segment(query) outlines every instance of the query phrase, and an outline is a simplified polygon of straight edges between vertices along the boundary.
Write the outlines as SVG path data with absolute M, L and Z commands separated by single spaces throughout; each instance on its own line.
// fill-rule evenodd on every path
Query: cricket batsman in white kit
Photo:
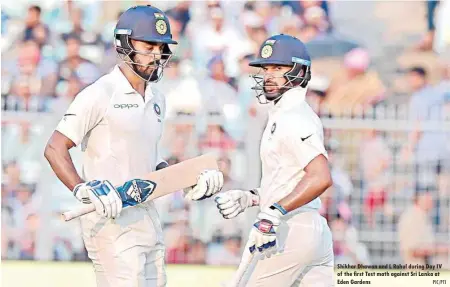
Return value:
M 321 204 L 319 197 L 332 183 L 324 144 L 323 128 L 319 118 L 305 101 L 306 88 L 310 78 L 311 60 L 304 44 L 295 37 L 281 34 L 269 38 L 262 44 L 257 57 L 249 66 L 260 67 L 260 73 L 252 76 L 256 82 L 257 97 L 261 103 L 270 103 L 268 122 L 263 134 L 260 149 L 260 155 L 262 163 L 262 178 L 260 187 L 252 190 L 232 190 L 219 194 L 215 199 L 219 210 L 225 219 L 233 218 L 250 206 L 259 206 L 260 211 L 250 233 L 243 257 L 248 257 L 250 252 L 254 254 L 252 263 L 244 274 L 239 286 L 264 287 L 308 286 L 320 287 L 334 286 L 334 262 L 331 233 L 326 221 L 318 212 Z
M 172 38 L 168 19 L 162 11 L 149 5 L 132 7 L 120 16 L 115 30 L 114 41 L 121 63 L 110 72 L 79 93 L 56 128 L 45 149 L 45 156 L 59 179 L 72 191 L 74 196 L 82 203 L 94 203 L 96 211 L 81 217 L 81 222 L 84 242 L 95 271 L 98 287 L 152 287 L 167 286 L 164 265 L 165 250 L 160 222 L 153 202 L 143 202 L 149 194 L 149 182 L 135 177 L 166 167 L 167 163 L 159 156 L 158 146 L 164 122 L 165 100 L 151 85 L 162 77 L 163 70 L 172 55 L 168 44 L 178 44 Z M 193 200 L 207 198 L 221 190 L 223 183 L 223 174 L 216 170 L 208 170 L 200 174 L 196 185 L 185 190 L 186 197 Z M 82 175 L 78 175 L 70 156 L 69 149 L 80 144 L 83 155 Z

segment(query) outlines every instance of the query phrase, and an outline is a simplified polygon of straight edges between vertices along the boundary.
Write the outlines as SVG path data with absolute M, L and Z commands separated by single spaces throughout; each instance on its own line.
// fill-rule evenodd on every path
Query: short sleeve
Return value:
M 312 121 L 302 119 L 302 125 L 294 125 L 288 130 L 284 132 L 283 142 L 286 149 L 285 154 L 292 156 L 302 170 L 315 158 L 321 154 L 328 158 L 328 156 L 323 143 L 323 137 L 321 132 Z M 297 120 L 291 120 L 291 122 L 299 122 L 298 118 Z
M 86 134 L 94 128 L 101 120 L 106 112 L 108 104 L 103 94 L 97 91 L 93 86 L 89 86 L 78 94 L 67 110 L 64 116 L 56 128 L 56 130 L 63 134 L 74 142 L 78 146 L 82 141 Z

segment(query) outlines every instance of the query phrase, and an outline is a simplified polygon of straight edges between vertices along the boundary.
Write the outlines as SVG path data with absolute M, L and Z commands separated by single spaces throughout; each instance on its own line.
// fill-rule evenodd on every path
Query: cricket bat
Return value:
M 249 249 L 245 248 L 247 249 L 244 252 L 243 257 L 239 265 L 238 269 L 234 275 L 232 279 L 226 286 L 227 287 L 239 287 L 245 273 L 249 268 L 254 258 L 254 254 L 246 251 Z
M 150 195 L 145 201 L 152 200 L 197 184 L 197 178 L 202 171 L 209 169 L 214 169 L 218 170 L 218 164 L 215 156 L 211 154 L 206 154 L 193 158 L 189 159 L 179 163 L 154 172 L 149 173 L 137 178 L 151 181 L 155 184 L 155 188 Z M 95 211 L 95 206 L 92 204 L 84 204 L 62 214 L 65 221 L 69 221 L 73 219 L 92 212 Z

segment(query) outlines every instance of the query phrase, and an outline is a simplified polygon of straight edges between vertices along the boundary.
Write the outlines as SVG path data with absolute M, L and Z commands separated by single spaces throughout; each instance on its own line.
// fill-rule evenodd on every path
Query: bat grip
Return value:
M 63 213 L 62 215 L 65 221 L 69 221 L 73 219 L 77 218 L 81 216 L 92 212 L 95 211 L 95 205 L 91 203 L 89 204 L 85 204 L 81 206 L 79 206 L 69 211 Z

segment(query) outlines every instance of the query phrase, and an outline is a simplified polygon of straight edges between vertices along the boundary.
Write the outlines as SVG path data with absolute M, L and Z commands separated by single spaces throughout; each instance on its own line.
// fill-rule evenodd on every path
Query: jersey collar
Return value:
M 118 65 L 116 65 L 113 70 L 112 72 L 114 75 L 116 79 L 116 84 L 117 84 L 120 91 L 125 94 L 138 94 L 138 93 L 132 86 L 120 69 Z M 153 96 L 152 88 L 150 83 L 147 83 L 145 91 L 145 102 L 149 101 Z
M 284 93 L 281 98 L 278 102 L 277 104 L 273 104 L 270 110 L 270 114 L 274 114 L 279 112 L 280 111 L 288 110 L 294 106 L 302 103 L 306 101 L 305 100 L 307 90 L 306 88 L 296 87 L 298 88 L 293 88 Z
M 122 92 L 126 94 L 131 93 L 136 93 L 136 92 L 120 69 L 118 65 L 116 65 L 113 70 L 112 73 L 116 79 L 116 82 L 117 86 L 120 90 Z

